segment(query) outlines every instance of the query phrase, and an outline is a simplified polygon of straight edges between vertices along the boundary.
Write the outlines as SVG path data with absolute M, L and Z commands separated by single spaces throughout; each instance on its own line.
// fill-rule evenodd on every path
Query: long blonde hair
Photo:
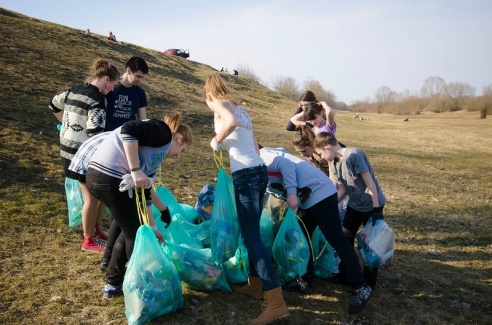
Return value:
M 203 95 L 206 100 L 207 92 L 212 96 L 217 99 L 227 100 L 234 104 L 234 105 L 238 105 L 238 103 L 232 96 L 228 88 L 225 83 L 219 75 L 220 74 L 213 74 L 208 77 L 205 84 L 203 91 Z
M 192 132 L 190 126 L 181 122 L 181 115 L 180 111 L 172 114 L 166 114 L 163 118 L 163 122 L 167 124 L 171 130 L 172 133 L 178 133 L 182 135 L 183 137 L 183 143 L 189 146 L 192 142 L 193 138 Z

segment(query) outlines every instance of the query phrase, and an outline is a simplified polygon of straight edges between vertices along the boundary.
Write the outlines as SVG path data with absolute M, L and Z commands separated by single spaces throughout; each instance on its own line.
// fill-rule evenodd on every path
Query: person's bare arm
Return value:
M 373 207 L 380 207 L 379 202 L 377 190 L 376 186 L 369 171 L 364 171 L 366 172 L 361 173 L 361 177 L 362 177 L 367 187 L 373 203 Z

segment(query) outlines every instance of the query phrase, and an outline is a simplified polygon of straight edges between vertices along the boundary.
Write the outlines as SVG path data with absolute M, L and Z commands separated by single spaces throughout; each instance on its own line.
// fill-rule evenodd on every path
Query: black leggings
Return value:
M 361 226 L 364 226 L 372 215 L 372 211 L 366 212 L 361 212 L 347 206 L 345 217 L 343 223 L 343 231 L 345 236 L 353 247 L 355 243 L 355 238 L 358 231 Z M 368 285 L 374 288 L 377 280 L 378 268 L 372 268 L 364 266 L 363 274 L 365 280 Z M 385 208 L 383 206 L 381 209 Z M 343 271 L 344 266 L 342 266 Z
M 127 191 L 123 192 L 119 192 L 119 185 L 122 180 L 97 171 L 95 169 L 89 168 L 86 176 L 88 189 L 96 198 L 105 203 L 110 211 L 113 218 L 111 225 L 110 234 L 115 231 L 114 227 L 120 228 L 121 232 L 114 243 L 110 261 L 106 273 L 106 282 L 113 285 L 122 285 L 125 272 L 125 265 L 132 255 L 136 234 L 140 224 L 136 202 L 136 192 L 131 199 Z M 146 198 L 150 198 L 150 190 L 145 191 Z
M 340 221 L 338 205 L 337 195 L 336 193 L 331 196 L 323 200 L 311 207 L 305 210 L 306 214 L 313 218 L 315 222 L 319 227 L 324 236 L 329 243 L 338 253 L 342 262 L 346 267 L 346 271 L 349 284 L 352 289 L 357 289 L 363 286 L 365 283 L 357 256 L 352 245 L 347 240 L 344 235 Z

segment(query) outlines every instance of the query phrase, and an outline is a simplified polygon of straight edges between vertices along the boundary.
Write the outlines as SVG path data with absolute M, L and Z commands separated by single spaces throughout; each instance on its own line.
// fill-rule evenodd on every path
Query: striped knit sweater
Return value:
M 103 94 L 94 85 L 88 84 L 83 84 L 74 87 L 64 92 L 53 97 L 50 102 L 49 107 L 54 113 L 63 112 L 62 127 L 60 133 L 61 157 L 71 160 L 84 141 L 94 135 L 104 131 L 106 118 L 106 100 Z

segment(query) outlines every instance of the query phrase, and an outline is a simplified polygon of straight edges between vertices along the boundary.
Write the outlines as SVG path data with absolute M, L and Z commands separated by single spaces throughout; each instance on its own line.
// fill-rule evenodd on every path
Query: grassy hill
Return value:
M 195 142 L 180 158 L 166 160 L 163 165 L 164 182 L 181 202 L 194 205 L 199 190 L 205 183 L 214 183 L 216 171 L 209 142 L 213 134 L 213 116 L 201 97 L 205 77 L 217 71 L 208 65 L 164 54 L 132 44 L 108 42 L 104 36 L 85 37 L 82 31 L 28 17 L 0 8 L 0 81 L 3 87 L 0 93 L 0 254 L 0 324 L 126 324 L 123 298 L 107 301 L 101 300 L 104 278 L 97 268 L 101 255 L 80 251 L 81 232 L 68 229 L 66 204 L 59 155 L 57 121 L 48 108 L 49 99 L 55 94 L 83 81 L 94 59 L 101 57 L 109 59 L 122 71 L 126 60 L 134 55 L 143 57 L 149 64 L 150 72 L 143 85 L 148 95 L 148 117 L 161 118 L 164 113 L 180 110 L 194 132 Z M 367 114 L 364 121 L 352 119 L 350 114 L 339 112 L 336 116 L 339 137 L 345 144 L 363 149 L 368 155 L 388 199 L 384 217 L 398 234 L 393 268 L 381 271 L 376 294 L 363 314 L 352 317 L 346 313 L 347 299 L 345 287 L 316 280 L 313 294 L 306 296 L 285 292 L 291 315 L 284 323 L 301 324 L 314 322 L 329 324 L 488 324 L 491 318 L 492 250 L 491 194 L 492 190 L 492 125 L 490 120 L 477 120 L 476 114 L 465 112 L 411 116 L 409 122 L 402 122 L 402 116 Z M 224 79 L 253 118 L 257 139 L 264 145 L 284 147 L 291 151 L 290 136 L 284 127 L 297 104 L 242 76 L 224 75 Z M 259 314 L 261 302 L 220 292 L 203 292 L 185 289 L 185 306 L 180 310 L 154 320 L 152 324 L 242 324 Z

